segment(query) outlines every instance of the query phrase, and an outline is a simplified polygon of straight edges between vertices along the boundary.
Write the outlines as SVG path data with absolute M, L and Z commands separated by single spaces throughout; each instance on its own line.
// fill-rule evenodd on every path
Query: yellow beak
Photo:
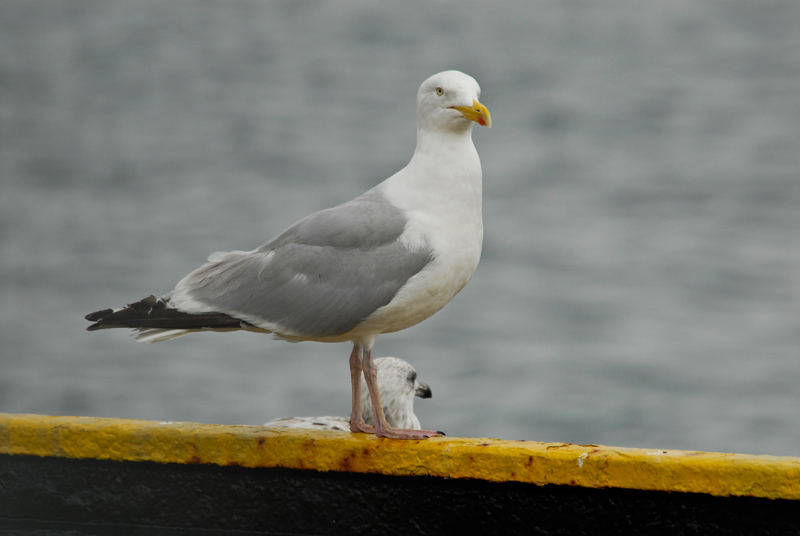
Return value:
M 491 128 L 492 124 L 490 112 L 485 106 L 475 99 L 472 106 L 453 106 L 452 108 L 461 112 L 466 118 L 476 122 L 481 125 Z

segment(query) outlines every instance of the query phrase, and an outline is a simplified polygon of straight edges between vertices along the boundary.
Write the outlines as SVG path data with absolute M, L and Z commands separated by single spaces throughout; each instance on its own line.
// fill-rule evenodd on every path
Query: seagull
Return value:
M 417 380 L 417 373 L 413 366 L 406 361 L 395 357 L 381 357 L 374 359 L 377 375 L 378 390 L 381 396 L 384 415 L 389 426 L 414 430 L 421 429 L 420 422 L 413 410 L 414 397 L 431 398 L 432 393 L 428 385 Z M 333 415 L 323 417 L 288 417 L 276 419 L 264 423 L 264 427 L 302 428 L 306 429 L 350 431 L 350 419 Z M 367 425 L 374 425 L 374 419 L 369 392 L 365 383 L 362 383 L 361 390 L 362 415 Z
M 471 137 L 473 125 L 492 126 L 489 110 L 479 102 L 480 88 L 475 79 L 459 71 L 444 71 L 424 80 L 417 93 L 416 148 L 407 166 L 354 200 L 307 216 L 255 250 L 219 252 L 210 255 L 206 263 L 180 280 L 172 291 L 158 299 L 153 295 L 121 308 L 96 311 L 85 318 L 94 323 L 86 329 L 131 328 L 138 331 L 138 342 L 159 342 L 194 332 L 243 330 L 267 333 L 288 341 L 349 342 L 354 345 L 349 359 L 352 391 L 351 431 L 398 439 L 425 439 L 439 434 L 435 431 L 394 428 L 387 423 L 378 388 L 372 351 L 377 335 L 408 329 L 442 309 L 470 280 L 479 262 L 483 239 L 481 163 Z M 366 424 L 360 395 L 362 371 L 376 418 L 374 424 Z

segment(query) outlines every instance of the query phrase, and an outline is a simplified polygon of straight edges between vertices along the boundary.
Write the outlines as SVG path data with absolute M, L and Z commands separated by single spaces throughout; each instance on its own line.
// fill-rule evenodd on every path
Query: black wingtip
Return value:
M 91 331 L 114 328 L 128 328 L 140 330 L 149 329 L 194 330 L 218 330 L 247 329 L 248 323 L 223 313 L 201 313 L 195 314 L 183 312 L 169 307 L 168 302 L 152 295 L 118 310 L 105 309 L 85 315 L 85 319 L 95 323 L 86 328 Z
M 85 316 L 85 319 L 89 321 L 96 322 L 100 320 L 104 317 L 113 312 L 113 310 L 109 308 L 91 313 Z
M 446 434 L 445 433 L 441 431 L 437 431 L 437 435 L 438 434 L 442 436 L 446 436 Z

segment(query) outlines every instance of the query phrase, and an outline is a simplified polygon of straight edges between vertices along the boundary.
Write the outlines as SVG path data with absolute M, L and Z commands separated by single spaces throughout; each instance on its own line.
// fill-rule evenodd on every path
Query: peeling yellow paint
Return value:
M 95 418 L 0 414 L 0 454 L 47 456 L 73 458 L 167 463 L 233 465 L 247 467 L 274 467 L 396 475 L 426 475 L 438 477 L 578 486 L 592 488 L 619 488 L 701 493 L 719 496 L 748 496 L 800 500 L 800 458 L 628 448 L 474 438 L 437 437 L 422 441 L 380 439 L 363 434 L 290 429 Z

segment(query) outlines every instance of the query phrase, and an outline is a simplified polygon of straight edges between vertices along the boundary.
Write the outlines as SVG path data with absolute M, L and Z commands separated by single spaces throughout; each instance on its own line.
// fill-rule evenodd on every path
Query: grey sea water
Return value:
M 215 250 L 253 249 L 305 214 L 351 199 L 405 165 L 414 147 L 414 96 L 421 81 L 439 70 L 458 68 L 477 78 L 496 125 L 473 132 L 484 170 L 485 253 L 474 279 L 443 311 L 415 328 L 378 338 L 375 355 L 394 355 L 412 362 L 435 396 L 415 404 L 423 425 L 455 435 L 800 456 L 800 2 L 538 1 L 491 5 L 480 2 L 414 2 L 377 6 L 365 2 L 19 1 L 4 1 L 0 21 L 0 411 L 245 424 L 291 415 L 348 414 L 348 345 L 290 344 L 254 334 L 200 334 L 156 345 L 135 344 L 125 331 L 87 333 L 85 313 L 165 292 Z

